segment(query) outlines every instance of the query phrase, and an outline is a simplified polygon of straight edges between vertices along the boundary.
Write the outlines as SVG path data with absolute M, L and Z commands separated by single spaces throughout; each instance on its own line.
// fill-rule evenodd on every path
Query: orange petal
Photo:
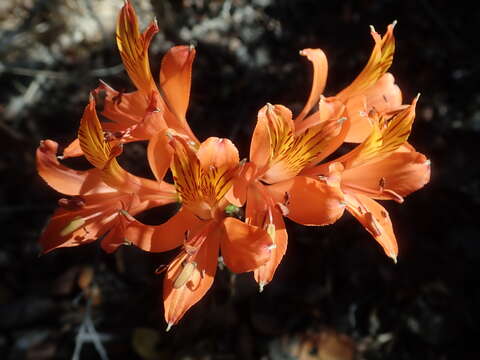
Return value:
M 252 137 L 250 149 L 250 161 L 254 163 L 258 169 L 263 169 L 267 166 L 271 156 L 269 125 L 266 115 L 266 106 L 259 111 L 257 123 L 254 130 Z
M 270 246 L 274 243 L 266 231 L 258 227 L 247 224 L 237 219 L 228 217 L 223 220 L 224 232 L 221 241 L 221 252 L 225 263 L 230 270 L 236 273 L 251 271 L 266 263 L 271 255 Z
M 144 225 L 138 221 L 134 221 L 129 224 L 125 232 L 126 241 L 129 242 L 145 251 L 152 252 L 164 252 L 175 248 L 181 245 L 187 232 L 194 232 L 203 224 L 194 214 L 182 207 L 177 213 L 166 222 L 160 225 L 154 226 Z
M 85 205 L 81 206 L 78 210 L 66 210 L 61 208 L 56 210 L 43 232 L 39 240 L 43 250 L 45 253 L 60 247 L 69 247 L 81 245 L 92 242 L 105 233 L 111 227 L 117 213 L 116 209 L 120 207 L 120 198 L 116 192 L 114 193 L 88 195 L 82 196 L 82 201 Z
M 57 143 L 51 140 L 43 140 L 40 144 L 36 152 L 37 171 L 47 184 L 62 194 L 71 195 L 80 195 L 96 193 L 102 193 L 114 191 L 111 187 L 107 186 L 101 179 L 101 174 L 99 170 L 95 169 L 84 171 L 77 171 L 60 164 L 56 156 L 58 147 Z
M 63 159 L 81 156 L 83 155 L 83 152 L 80 146 L 80 144 L 78 138 L 77 138 L 68 145 L 64 150 L 62 156 Z
M 287 217 L 296 222 L 305 225 L 325 225 L 332 224 L 342 216 L 345 207 L 343 204 L 343 194 L 338 185 L 329 185 L 326 181 L 318 180 L 310 177 L 302 176 L 297 176 L 294 178 L 274 185 L 268 186 L 268 190 L 276 202 L 282 202 L 288 197 L 288 202 L 286 205 L 289 211 Z
M 351 122 L 351 128 L 345 140 L 347 142 L 351 142 L 360 143 L 371 133 L 372 125 L 368 115 L 372 109 L 379 113 L 387 113 L 396 109 L 402 105 L 402 95 L 399 87 L 395 84 L 395 80 L 392 74 L 386 73 L 371 87 L 361 94 L 348 99 L 346 106 L 347 114 Z
M 264 286 L 272 281 L 274 275 L 285 253 L 287 248 L 288 236 L 283 218 L 279 211 L 275 210 L 272 213 L 274 229 L 274 245 L 271 249 L 271 255 L 267 262 L 254 270 L 254 278 L 260 286 L 260 291 L 262 291 Z
M 97 103 L 103 107 L 101 114 L 113 122 L 108 124 L 115 124 L 119 127 L 114 130 L 125 130 L 141 122 L 145 115 L 145 112 L 149 105 L 148 98 L 146 95 L 139 91 L 129 93 L 125 93 L 121 91 L 116 91 L 103 81 L 100 81 L 100 85 L 94 91 Z
M 387 121 L 386 116 L 381 117 L 379 121 L 374 121 L 370 135 L 359 146 L 336 161 L 345 161 L 345 167 L 349 168 L 362 165 L 370 161 L 377 161 L 389 155 L 401 147 L 407 140 L 410 134 L 415 116 L 415 109 L 418 98 L 418 95 L 413 101 L 411 105 L 392 116 Z
M 147 153 L 148 161 L 151 169 L 155 177 L 158 181 L 162 181 L 170 165 L 173 154 L 173 150 L 169 144 L 169 139 L 166 133 L 168 130 L 159 132 L 156 136 L 152 137 L 148 144 Z
M 162 96 L 171 115 L 167 117 L 167 122 L 169 127 L 174 129 L 178 132 L 188 136 L 192 140 L 199 143 L 189 126 L 186 120 L 186 113 L 188 108 L 191 85 L 191 76 L 192 66 L 195 56 L 195 48 L 192 46 L 175 46 L 168 51 L 163 58 L 160 73 L 160 89 Z
M 151 194 L 155 192 L 158 199 L 163 198 L 166 203 L 176 201 L 177 197 L 172 187 L 167 184 L 146 179 L 135 176 L 127 172 L 120 166 L 116 160 L 121 151 L 121 146 L 105 141 L 103 133 L 95 108 L 95 100 L 91 97 L 90 102 L 87 106 L 82 117 L 78 137 L 83 151 L 88 161 L 102 171 L 102 180 L 110 186 L 120 191 L 127 193 Z
M 156 21 L 152 22 L 147 28 L 143 34 L 140 33 L 137 16 L 133 8 L 127 0 L 122 9 L 118 19 L 116 31 L 117 41 L 117 45 L 125 68 L 130 78 L 137 88 L 148 96 L 154 91 L 157 91 L 153 78 L 151 74 L 148 56 L 148 50 L 151 39 L 159 30 Z
M 238 175 L 233 178 L 232 182 L 232 186 L 225 196 L 228 201 L 232 204 L 238 207 L 242 207 L 246 202 L 248 187 L 250 183 L 254 178 L 256 171 L 256 167 L 254 163 L 249 162 L 242 165 L 238 174 Z
M 210 167 L 223 168 L 228 168 L 230 169 L 238 166 L 239 160 L 239 154 L 237 149 L 233 143 L 229 139 L 213 137 L 211 137 L 201 143 L 197 152 L 197 156 L 203 169 L 209 169 Z
M 167 330 L 181 319 L 187 310 L 194 305 L 202 298 L 212 285 L 216 271 L 219 248 L 219 240 L 215 230 L 211 231 L 212 223 L 207 223 L 198 234 L 193 235 L 193 237 L 206 237 L 201 246 L 193 256 L 191 256 L 184 252 L 177 256 L 168 267 L 164 281 L 163 288 L 163 294 L 165 313 L 165 319 L 168 325 Z M 180 277 L 183 279 L 179 282 Z
M 308 99 L 303 109 L 294 121 L 301 122 L 305 117 L 318 102 L 323 91 L 325 87 L 326 82 L 328 73 L 328 64 L 327 59 L 324 53 L 321 49 L 303 49 L 299 54 L 306 57 L 312 63 L 313 67 L 313 75 L 312 88 Z
M 342 177 L 342 185 L 350 189 L 354 189 L 358 192 L 362 192 L 372 198 L 381 200 L 388 199 L 399 200 L 397 196 L 404 197 L 421 188 L 430 181 L 430 161 L 423 154 L 413 151 L 409 152 L 396 152 L 385 158 L 376 162 L 345 170 Z
M 347 206 L 347 210 L 356 218 L 384 249 L 385 254 L 391 258 L 396 262 L 398 251 L 398 245 L 394 234 L 392 224 L 388 212 L 379 204 L 375 201 L 364 195 L 357 193 L 354 195 L 345 195 L 345 199 Z
M 361 72 L 350 85 L 339 93 L 336 97 L 342 101 L 346 101 L 348 98 L 359 94 L 373 85 L 380 79 L 383 74 L 387 72 L 393 60 L 393 56 L 395 48 L 395 40 L 393 34 L 395 23 L 391 23 L 387 28 L 386 34 L 382 37 L 371 27 L 371 34 L 375 41 L 375 45 L 367 64 Z

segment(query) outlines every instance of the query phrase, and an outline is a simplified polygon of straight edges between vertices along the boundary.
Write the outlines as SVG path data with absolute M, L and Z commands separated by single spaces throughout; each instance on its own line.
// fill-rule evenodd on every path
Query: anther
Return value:
M 176 278 L 173 285 L 173 288 L 178 289 L 180 288 L 188 282 L 193 274 L 197 266 L 196 262 L 191 261 L 193 262 L 186 262 L 182 264 L 183 267 L 181 271 Z
M 77 216 L 60 231 L 60 236 L 66 236 L 72 233 L 82 227 L 85 223 L 86 222 L 84 218 Z

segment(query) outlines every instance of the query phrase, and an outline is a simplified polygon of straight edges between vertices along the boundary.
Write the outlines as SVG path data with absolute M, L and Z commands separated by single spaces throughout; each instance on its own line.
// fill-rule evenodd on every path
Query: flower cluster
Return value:
M 52 188 L 65 195 L 40 238 L 44 253 L 57 248 L 81 245 L 100 239 L 102 248 L 109 253 L 126 244 L 136 246 L 148 252 L 163 252 L 178 248 L 178 253 L 165 270 L 163 293 L 166 321 L 170 327 L 181 319 L 187 310 L 202 298 L 213 283 L 219 257 L 230 270 L 237 273 L 252 272 L 261 290 L 272 280 L 288 246 L 284 217 L 303 225 L 318 226 L 332 224 L 347 211 L 355 217 L 382 247 L 387 256 L 396 261 L 398 249 L 390 217 L 377 200 L 393 200 L 401 203 L 406 195 L 424 186 L 430 178 L 430 161 L 407 142 L 413 123 L 418 96 L 409 104 L 403 104 L 401 91 L 387 71 L 392 63 L 395 45 L 392 23 L 383 37 L 371 29 L 375 44 L 367 64 L 351 84 L 334 96 L 322 96 L 327 77 L 327 59 L 321 49 L 304 49 L 299 53 L 313 64 L 312 90 L 302 111 L 296 116 L 285 106 L 268 104 L 260 109 L 251 142 L 249 161 L 241 161 L 235 145 L 228 139 L 210 137 L 201 143 L 192 132 L 186 119 L 195 49 L 190 46 L 177 46 L 170 49 L 162 59 L 159 83 L 155 82 L 151 73 L 148 56 L 149 43 L 159 27 L 153 21 L 144 32 L 140 32 L 135 12 L 127 0 L 121 11 L 116 30 L 117 45 L 127 72 L 137 90 L 131 93 L 118 92 L 103 82 L 91 94 L 81 120 L 77 139 L 67 146 L 61 156 L 57 156 L 58 144 L 51 140 L 43 140 L 37 150 L 37 166 L 39 174 Z M 121 167 L 117 160 L 125 143 L 148 140 L 147 155 L 155 180 L 135 176 Z M 179 211 L 164 223 L 154 226 L 142 224 L 135 216 L 148 209 L 179 202 Z M 84 155 L 94 168 L 86 171 L 74 170 L 60 163 L 59 159 Z M 340 146 L 346 142 L 357 144 L 347 153 L 333 159 Z M 168 170 L 173 175 L 174 185 L 163 180 Z M 101 105 L 101 114 L 109 121 L 99 121 L 96 108 Z

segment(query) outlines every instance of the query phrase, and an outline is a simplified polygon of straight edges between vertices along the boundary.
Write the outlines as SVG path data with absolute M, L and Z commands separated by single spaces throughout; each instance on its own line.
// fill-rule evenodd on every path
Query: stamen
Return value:
M 189 281 L 195 270 L 197 266 L 197 263 L 192 261 L 193 262 L 186 262 L 182 265 L 183 267 L 181 271 L 178 275 L 174 282 L 173 287 L 173 288 L 178 289 L 184 285 Z
M 82 227 L 86 222 L 84 218 L 77 216 L 79 217 L 76 217 L 60 231 L 60 236 L 64 237 L 72 233 Z

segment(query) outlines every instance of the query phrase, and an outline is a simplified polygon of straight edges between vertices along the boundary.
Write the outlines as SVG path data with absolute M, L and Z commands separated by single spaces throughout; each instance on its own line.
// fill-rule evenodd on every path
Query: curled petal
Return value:
M 343 204 L 343 194 L 339 187 L 339 183 L 335 184 L 330 184 L 325 180 L 317 180 L 313 178 L 305 176 L 297 176 L 290 180 L 269 186 L 268 190 L 276 202 L 283 202 L 287 197 L 288 201 L 286 204 L 288 211 L 287 217 L 296 222 L 305 225 L 328 225 L 333 223 L 341 217 L 345 207 Z
M 247 224 L 237 219 L 230 217 L 226 217 L 223 222 L 223 233 L 220 241 L 221 245 L 221 252 L 225 263 L 230 270 L 236 273 L 251 271 L 266 263 L 271 255 L 270 246 L 274 243 L 266 231 L 258 227 Z
M 37 171 L 42 178 L 53 188 L 62 194 L 71 195 L 82 195 L 96 193 L 102 193 L 114 191 L 111 187 L 107 186 L 101 179 L 101 172 L 96 169 L 85 171 L 80 171 L 71 169 L 59 163 L 56 154 L 57 154 L 58 144 L 51 140 L 43 140 L 40 144 L 36 152 Z
M 116 31 L 117 41 L 117 45 L 125 67 L 129 76 L 137 88 L 148 96 L 154 91 L 157 91 L 153 78 L 151 74 L 148 56 L 148 50 L 151 39 L 159 30 L 156 21 L 152 22 L 142 35 L 140 32 L 137 17 L 134 8 L 133 8 L 127 0 L 122 9 L 118 19 Z
M 167 120 L 168 126 L 178 132 L 188 136 L 192 140 L 199 143 L 189 126 L 186 120 L 186 114 L 189 102 L 191 83 L 191 76 L 192 66 L 195 56 L 195 48 L 192 46 L 175 46 L 168 51 L 163 58 L 160 73 L 160 89 L 163 98 L 168 109 L 167 115 Z
M 430 161 L 422 154 L 414 151 L 404 152 L 396 152 L 385 158 L 379 161 L 367 164 L 344 171 L 342 178 L 342 185 L 356 191 L 375 199 L 382 200 L 390 199 L 398 201 L 413 192 L 421 188 L 430 181 Z
M 125 237 L 126 241 L 140 248 L 145 251 L 152 252 L 164 252 L 175 248 L 181 245 L 187 232 L 195 232 L 202 223 L 194 214 L 183 208 L 181 208 L 177 213 L 166 222 L 160 225 L 154 226 L 145 225 L 136 220 L 131 222 L 125 230 Z
M 387 31 L 382 38 L 375 30 L 372 26 L 371 30 L 371 34 L 375 41 L 375 45 L 367 64 L 361 72 L 350 85 L 339 93 L 336 97 L 342 101 L 346 100 L 350 97 L 357 95 L 376 83 L 381 76 L 387 72 L 392 63 L 395 49 L 395 40 L 393 34 L 395 23 L 393 23 L 387 26 Z
M 219 248 L 219 240 L 216 231 L 211 231 L 211 223 L 207 223 L 202 230 L 199 230 L 199 234 L 193 235 L 196 237 L 205 237 L 200 247 L 193 257 L 185 252 L 183 252 L 172 261 L 167 270 L 163 285 L 163 294 L 165 313 L 165 319 L 168 324 L 167 330 L 181 319 L 187 310 L 194 305 L 202 298 L 212 285 L 216 271 Z
M 396 239 L 388 212 L 379 204 L 367 196 L 358 193 L 354 195 L 345 195 L 345 200 L 347 205 L 347 209 L 364 227 L 375 239 L 382 247 L 386 255 L 393 259 L 395 263 L 396 261 L 398 253 L 398 247 Z
M 321 49 L 303 49 L 299 55 L 306 56 L 308 60 L 312 63 L 313 67 L 313 75 L 312 88 L 308 99 L 303 109 L 294 121 L 301 122 L 305 117 L 318 102 L 323 91 L 325 87 L 326 82 L 328 73 L 328 64 L 327 59 L 324 53 Z

